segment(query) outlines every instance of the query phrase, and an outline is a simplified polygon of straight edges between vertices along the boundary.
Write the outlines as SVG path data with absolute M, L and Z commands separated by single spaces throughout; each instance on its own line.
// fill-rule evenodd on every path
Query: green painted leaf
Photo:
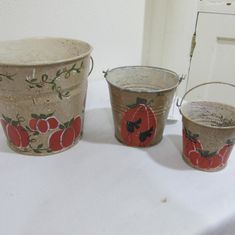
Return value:
M 47 115 L 43 114 L 40 114 L 39 118 L 40 116 L 40 119 L 47 119 Z
M 2 114 L 2 116 L 7 123 L 11 123 L 12 121 L 12 119 L 8 117 L 6 117 L 6 116 Z
M 51 113 L 45 116 L 47 116 L 47 118 L 53 116 L 54 114 L 54 112 Z
M 42 153 L 42 152 L 36 149 L 34 149 L 32 150 L 36 153 Z
M 41 149 L 43 146 L 43 144 L 39 144 L 37 147 L 37 149 Z
M 27 126 L 25 126 L 26 130 L 31 131 L 31 129 Z
M 133 104 L 131 105 L 127 105 L 127 107 L 131 109 L 136 107 L 137 105 L 138 104 Z
M 14 121 L 11 122 L 13 126 L 18 126 L 19 122 L 17 121 L 12 120 Z
M 199 134 L 196 134 L 192 133 L 189 129 L 188 131 L 185 127 L 185 131 L 187 138 L 193 141 L 195 141 L 199 138 Z
M 69 126 L 70 122 L 69 121 L 65 123 L 64 124 L 64 125 L 67 129 Z
M 63 98 L 61 93 L 59 91 L 58 96 L 62 101 Z
M 211 157 L 216 156 L 217 151 L 211 152 L 207 150 L 197 149 L 196 149 L 200 154 L 201 156 L 207 158 L 207 157 Z
M 20 116 L 19 112 L 16 116 L 19 123 L 26 121 L 25 120 L 25 118 L 21 116 Z
M 235 139 L 230 139 L 226 141 L 226 144 L 229 145 L 234 145 L 235 141 Z
M 143 98 L 137 97 L 136 99 L 136 103 L 128 105 L 126 106 L 129 108 L 134 108 L 138 106 L 140 104 L 148 105 L 147 104 L 147 100 Z
M 36 114 L 31 114 L 31 117 L 35 119 L 39 119 L 39 116 Z
M 56 85 L 57 84 L 53 83 L 52 88 L 53 91 L 56 90 Z
M 57 77 L 61 75 L 61 73 L 62 73 L 60 69 L 56 72 L 56 75 Z
M 137 97 L 136 102 L 136 104 L 147 104 L 147 100 L 143 98 Z

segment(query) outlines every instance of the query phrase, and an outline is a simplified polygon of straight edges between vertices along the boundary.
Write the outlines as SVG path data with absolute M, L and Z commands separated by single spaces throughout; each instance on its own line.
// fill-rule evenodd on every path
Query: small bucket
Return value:
M 105 77 L 109 85 L 110 94 L 115 130 L 115 135 L 118 140 L 124 144 L 130 146 L 145 147 L 157 144 L 161 141 L 166 121 L 176 89 L 180 82 L 180 80 L 177 74 L 168 70 L 154 67 L 142 66 L 129 66 L 125 67 L 121 67 L 105 72 Z
M 193 90 L 199 87 L 210 84 L 220 84 L 235 87 L 235 85 L 222 82 L 207 82 L 199 85 L 187 91 L 178 105 L 182 117 L 183 127 L 183 158 L 192 167 L 205 171 L 216 171 L 225 167 L 233 147 L 235 140 L 235 107 L 217 102 L 200 101 L 194 102 L 188 102 L 182 105 L 184 98 Z
M 70 39 L 56 38 L 33 38 L 13 41 L 0 42 L 0 119 L 10 148 L 19 153 L 31 155 L 47 155 L 63 151 L 74 145 L 82 137 L 86 94 L 87 88 L 87 78 L 89 73 L 91 46 L 85 42 Z

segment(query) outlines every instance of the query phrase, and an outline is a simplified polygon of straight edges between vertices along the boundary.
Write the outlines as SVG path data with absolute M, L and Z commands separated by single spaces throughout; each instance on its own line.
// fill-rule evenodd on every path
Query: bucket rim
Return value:
M 73 38 L 59 37 L 52 37 L 48 36 L 43 37 L 37 36 L 35 37 L 27 37 L 18 39 L 8 40 L 0 40 L 0 46 L 1 44 L 1 43 L 12 42 L 17 42 L 27 40 L 66 40 L 72 42 L 80 43 L 88 46 L 88 50 L 84 53 L 80 54 L 79 55 L 70 57 L 66 59 L 60 59 L 53 61 L 49 61 L 47 60 L 39 62 L 31 63 L 12 63 L 6 62 L 8 63 L 0 62 L 0 66 L 3 67 L 28 67 L 37 67 L 54 65 L 65 64 L 67 63 L 76 61 L 84 58 L 90 54 L 91 54 L 92 50 L 93 50 L 92 46 L 88 43 L 82 40 L 77 39 Z
M 137 65 L 133 65 L 129 66 L 122 66 L 116 67 L 110 70 L 108 68 L 108 70 L 104 72 L 104 76 L 108 84 L 121 90 L 122 90 L 134 93 L 159 93 L 173 90 L 177 88 L 181 82 L 180 76 L 175 72 L 171 70 L 160 67 L 153 66 Z M 161 70 L 172 74 L 175 75 L 175 76 L 178 81 L 177 81 L 176 85 L 172 86 L 172 87 L 159 90 L 154 91 L 150 90 L 148 91 L 144 91 L 134 90 L 127 87 L 125 88 L 124 86 L 124 88 L 120 86 L 113 84 L 109 79 L 108 81 L 108 76 L 110 72 L 112 72 L 116 70 L 123 69 L 127 69 L 129 68 L 133 69 L 134 68 L 144 68 L 148 69 Z
M 183 114 L 182 109 L 185 106 L 190 104 L 191 103 L 198 103 L 202 102 L 207 103 L 221 104 L 226 106 L 229 107 L 233 108 L 235 111 L 235 106 L 230 105 L 218 102 L 204 101 L 192 101 L 194 102 L 190 102 L 182 105 L 179 109 L 180 113 L 182 116 L 182 118 L 184 118 L 193 123 L 197 125 L 199 125 L 207 128 L 220 130 L 224 130 L 235 129 L 235 125 L 231 126 L 222 127 L 218 126 L 212 126 L 201 123 L 199 123 L 194 120 Z

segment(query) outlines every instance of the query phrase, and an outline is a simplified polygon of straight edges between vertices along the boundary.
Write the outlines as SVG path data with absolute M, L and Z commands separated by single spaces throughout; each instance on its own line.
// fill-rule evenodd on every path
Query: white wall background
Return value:
M 74 38 L 84 40 L 90 43 L 94 49 L 92 54 L 95 61 L 95 68 L 92 74 L 92 78 L 102 78 L 102 70 L 123 65 L 140 64 L 141 62 L 143 39 L 144 14 L 145 10 L 145 0 L 100 0 L 96 1 L 92 0 L 0 0 L 0 27 L 1 29 L 0 40 L 15 39 L 34 36 L 54 36 Z
M 143 51 L 143 64 L 144 64 L 167 68 L 176 72 L 180 75 L 188 73 L 190 54 L 191 42 L 195 27 L 199 0 L 146 0 L 146 9 L 145 32 Z M 181 86 L 178 93 L 183 94 L 186 88 L 186 81 L 181 84 Z
M 94 49 L 92 54 L 95 61 L 95 66 L 94 71 L 91 76 L 93 78 L 103 78 L 102 71 L 111 68 L 124 65 L 135 65 L 142 64 L 163 67 L 173 70 L 180 74 L 186 74 L 188 69 L 190 45 L 196 18 L 198 0 L 133 0 L 101 0 L 97 1 L 89 0 L 6 0 L 0 0 L 0 27 L 1 29 L 0 40 L 14 39 L 35 36 L 53 36 L 73 38 L 84 40 L 90 43 Z

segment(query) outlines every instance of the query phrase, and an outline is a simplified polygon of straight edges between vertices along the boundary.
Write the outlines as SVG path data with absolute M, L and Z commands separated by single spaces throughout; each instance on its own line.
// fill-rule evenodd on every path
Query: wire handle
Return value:
M 224 82 L 219 81 L 215 81 L 213 82 L 209 82 L 200 84 L 188 90 L 183 96 L 180 102 L 179 101 L 179 97 L 177 100 L 176 105 L 179 109 L 181 107 L 184 100 L 187 95 L 193 90 L 205 85 L 214 84 L 227 85 L 231 86 L 235 88 L 235 84 Z
M 94 60 L 92 56 L 90 56 L 91 63 L 91 67 L 89 72 L 88 75 L 89 77 L 92 72 L 94 67 Z

